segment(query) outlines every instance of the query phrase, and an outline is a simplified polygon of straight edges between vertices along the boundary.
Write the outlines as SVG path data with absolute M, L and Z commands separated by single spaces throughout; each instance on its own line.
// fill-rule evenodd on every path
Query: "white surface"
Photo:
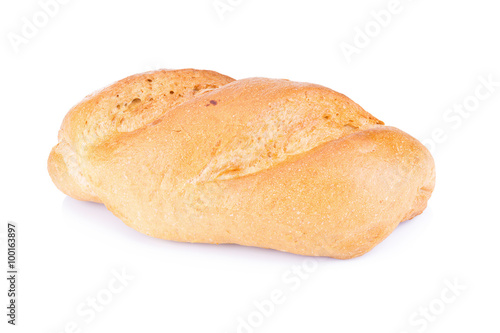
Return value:
M 2 95 L 0 227 L 3 234 L 9 219 L 19 224 L 19 292 L 18 326 L 6 325 L 6 280 L 1 278 L 2 332 L 65 332 L 65 325 L 76 320 L 82 332 L 237 332 L 239 318 L 259 320 L 254 301 L 270 300 L 272 292 L 283 294 L 273 313 L 254 328 L 240 332 L 498 332 L 500 225 L 498 218 L 500 86 L 466 119 L 444 122 L 445 110 L 473 95 L 482 75 L 500 81 L 499 3 L 489 0 L 461 1 L 401 0 L 402 10 L 348 63 L 340 48 L 341 42 L 352 43 L 357 27 L 363 28 L 373 20 L 369 12 L 387 8 L 390 1 L 305 1 L 223 0 L 235 6 L 221 21 L 210 0 L 198 1 L 68 1 L 16 54 L 6 34 L 20 33 L 24 17 L 30 18 L 41 10 L 36 0 L 23 1 L 2 1 L 0 8 L 2 43 L 0 90 Z M 183 68 L 188 67 L 216 70 L 235 78 L 262 76 L 320 83 L 346 94 L 375 116 L 425 141 L 436 128 L 442 128 L 447 138 L 433 150 L 437 166 L 437 187 L 424 214 L 399 226 L 392 235 L 364 257 L 346 261 L 323 258 L 304 262 L 313 266 L 306 280 L 290 270 L 308 258 L 276 251 L 230 245 L 222 246 L 183 244 L 149 238 L 130 229 L 100 205 L 75 201 L 58 192 L 46 172 L 46 159 L 57 138 L 58 127 L 69 108 L 90 92 L 130 74 L 160 68 Z M 113 271 L 123 269 L 135 278 L 87 323 L 77 310 L 90 296 L 106 297 L 109 282 L 116 288 Z M 408 322 L 419 308 L 431 306 L 441 312 L 425 327 Z M 467 288 L 451 301 L 446 282 L 456 280 Z M 439 301 L 443 294 L 450 304 Z

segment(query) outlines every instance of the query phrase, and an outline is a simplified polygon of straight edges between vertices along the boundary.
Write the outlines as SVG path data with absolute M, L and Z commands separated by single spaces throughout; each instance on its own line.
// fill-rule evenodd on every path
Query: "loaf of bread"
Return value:
M 366 253 L 388 236 L 399 223 L 422 213 L 434 188 L 435 170 L 432 156 L 420 142 L 398 129 L 386 126 L 344 95 L 319 85 L 274 79 L 256 78 L 236 80 L 212 71 L 187 69 L 183 70 L 161 70 L 131 76 L 88 96 L 68 112 L 59 131 L 59 143 L 53 148 L 48 161 L 48 169 L 53 181 L 60 190 L 74 198 L 102 203 L 127 225 L 150 236 L 181 242 L 230 243 L 274 249 L 304 255 L 352 258 Z

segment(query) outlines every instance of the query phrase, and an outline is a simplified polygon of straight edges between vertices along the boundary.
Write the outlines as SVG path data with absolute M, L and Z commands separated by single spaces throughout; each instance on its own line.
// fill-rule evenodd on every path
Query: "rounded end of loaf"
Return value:
M 47 162 L 47 166 L 50 177 L 57 188 L 65 194 L 75 199 L 83 201 L 91 201 L 101 203 L 100 199 L 92 193 L 89 193 L 89 189 L 84 189 L 75 177 L 71 173 L 59 149 L 59 144 L 52 148 L 52 149 Z
M 374 161 L 373 170 L 378 170 L 375 175 L 380 179 L 385 179 L 384 184 L 372 183 L 369 177 L 365 179 L 368 183 L 361 182 L 359 188 L 364 190 L 372 188 L 366 203 L 380 204 L 382 209 L 369 209 L 373 215 L 364 217 L 365 221 L 360 223 L 360 219 L 354 222 L 362 228 L 355 228 L 344 237 L 336 245 L 336 249 L 332 248 L 328 256 L 339 259 L 349 259 L 361 256 L 369 252 L 391 234 L 394 229 L 402 222 L 412 219 L 424 212 L 435 186 L 435 165 L 434 160 L 430 152 L 422 143 L 405 132 L 391 126 L 383 126 L 366 131 L 369 144 L 361 150 L 368 148 L 368 155 L 363 154 L 365 167 L 361 168 L 361 174 L 366 174 L 366 166 L 370 166 L 370 156 L 376 156 L 377 161 Z M 367 206 L 361 206 L 357 208 L 366 210 Z M 360 172 L 359 166 L 352 167 L 359 170 L 355 173 Z M 363 176 L 358 176 L 361 181 Z M 362 131 L 359 135 L 363 135 Z
M 143 127 L 165 115 L 170 109 L 198 95 L 203 94 L 235 80 L 214 71 L 193 69 L 171 70 L 163 69 L 129 76 L 89 95 L 69 111 L 63 121 L 59 135 L 59 143 L 53 148 L 49 157 L 48 166 L 49 172 L 54 183 L 64 193 L 79 200 L 102 202 L 94 192 L 95 188 L 90 185 L 84 174 L 79 162 L 89 147 L 100 144 L 111 137 L 130 132 Z

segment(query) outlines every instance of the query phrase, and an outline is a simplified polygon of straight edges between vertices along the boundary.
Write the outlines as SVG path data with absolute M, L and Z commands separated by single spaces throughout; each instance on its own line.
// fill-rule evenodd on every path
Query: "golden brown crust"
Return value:
M 117 82 L 88 96 L 81 102 L 70 110 L 64 120 L 59 133 L 59 143 L 53 150 L 49 162 L 50 173 L 55 184 L 65 193 L 77 199 L 90 201 L 101 202 L 84 176 L 81 169 L 84 162 L 81 157 L 87 146 L 120 134 L 133 131 L 155 120 L 172 108 L 197 95 L 202 94 L 235 80 L 215 72 L 190 69 L 172 71 L 168 70 L 161 70 L 133 75 Z
M 434 187 L 434 164 L 431 155 L 423 145 L 406 133 L 383 124 L 345 96 L 322 86 L 279 80 L 255 78 L 236 81 L 213 72 L 188 74 L 196 80 L 202 76 L 210 90 L 200 94 L 193 92 L 193 84 L 181 70 L 156 78 L 170 88 L 173 81 L 185 88 L 178 99 L 171 101 L 155 98 L 147 103 L 135 103 L 133 112 L 117 115 L 115 91 L 143 91 L 141 96 L 129 92 L 124 100 L 147 99 L 151 91 L 137 86 L 135 82 L 145 82 L 146 75 L 120 81 L 117 86 L 86 99 L 67 114 L 60 135 L 76 153 L 84 182 L 88 183 L 95 196 L 128 225 L 148 235 L 178 241 L 216 243 L 232 243 L 270 248 L 300 254 L 341 258 L 351 258 L 367 252 L 391 233 L 400 222 L 420 214 L 424 209 Z M 76 198 L 90 200 L 76 191 L 72 193 L 67 188 L 78 187 L 53 166 L 63 162 L 51 155 L 49 171 L 60 189 Z M 116 125 L 117 117 L 127 117 Z

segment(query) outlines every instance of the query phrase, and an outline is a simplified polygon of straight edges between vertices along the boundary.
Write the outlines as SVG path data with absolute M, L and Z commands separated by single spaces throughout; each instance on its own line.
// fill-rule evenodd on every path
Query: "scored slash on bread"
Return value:
M 69 111 L 62 124 L 58 143 L 51 152 L 48 165 L 50 175 L 59 190 L 77 199 L 100 202 L 129 226 L 150 236 L 183 242 L 230 243 L 268 248 L 306 255 L 351 258 L 366 253 L 390 234 L 398 224 L 419 214 L 424 210 L 434 187 L 435 175 L 433 159 L 428 150 L 413 137 L 395 128 L 386 126 L 344 95 L 319 85 L 261 78 L 235 80 L 216 72 L 188 69 L 184 70 L 163 70 L 131 76 L 89 96 Z

